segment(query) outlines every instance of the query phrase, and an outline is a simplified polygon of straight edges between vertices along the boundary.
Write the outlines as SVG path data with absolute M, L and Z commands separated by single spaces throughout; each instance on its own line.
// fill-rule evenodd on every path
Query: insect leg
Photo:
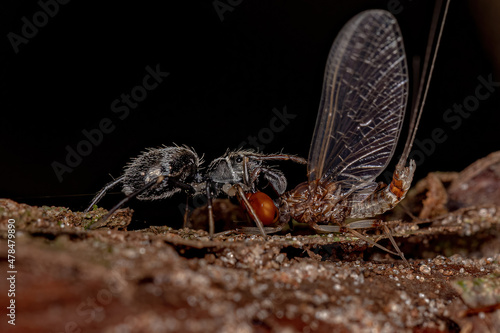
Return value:
M 126 197 L 117 204 L 110 210 L 108 212 L 101 220 L 92 224 L 87 228 L 91 229 L 94 229 L 99 227 L 105 224 L 105 223 L 110 216 L 116 212 L 120 207 L 131 199 L 142 193 L 153 186 L 162 182 L 165 178 L 164 176 L 160 176 L 154 181 L 152 181 L 148 183 L 141 188 L 132 193 Z
M 247 234 L 257 234 L 261 233 L 260 229 L 256 227 L 241 227 L 236 230 Z M 263 228 L 266 234 L 270 234 L 278 232 L 282 230 L 283 228 L 283 226 L 278 226 L 276 227 L 265 227 Z
M 326 233 L 337 233 L 341 232 L 340 226 L 334 225 L 317 225 L 313 227 L 315 230 Z
M 248 157 L 246 155 L 243 159 L 243 180 L 245 185 L 249 186 L 250 184 L 250 179 L 248 169 L 248 164 L 247 166 L 248 161 Z M 253 186 L 253 182 L 252 180 L 252 184 Z
M 384 231 L 387 236 L 391 242 L 396 252 L 394 252 L 379 244 L 355 230 L 356 229 L 364 229 L 376 227 L 380 225 L 374 218 L 370 220 L 362 220 L 349 223 L 346 227 L 342 227 L 333 225 L 316 225 L 314 228 L 317 230 L 325 232 L 340 232 L 344 230 L 363 240 L 368 243 L 381 249 L 391 254 L 400 256 L 407 266 L 411 267 L 404 256 L 403 252 L 399 248 L 397 244 L 391 234 L 388 228 L 385 224 L 383 225 Z
M 183 228 L 187 228 L 188 226 L 189 207 L 189 196 L 187 196 L 186 199 L 186 206 L 184 214 L 183 223 Z
M 384 225 L 384 231 L 387 235 L 391 242 L 393 246 L 396 250 L 398 253 L 398 254 L 408 267 L 412 268 L 411 267 L 405 257 L 403 252 L 399 249 L 399 247 L 390 233 L 390 231 L 386 225 Z
M 210 182 L 207 182 L 206 185 L 207 206 L 208 210 L 209 222 L 209 233 L 211 239 L 214 235 L 215 224 L 213 214 L 213 210 L 212 199 L 211 195 Z
M 375 246 L 389 253 L 394 255 L 398 255 L 399 254 L 393 251 L 392 251 L 377 243 L 353 229 L 349 227 L 343 227 L 342 229 L 338 226 L 324 225 L 315 225 L 314 228 L 315 230 L 323 232 L 341 232 L 339 231 L 344 230 L 361 239 L 373 246 Z
M 358 229 L 375 228 L 380 226 L 381 225 L 380 220 L 372 219 L 369 219 L 365 220 L 361 220 L 352 222 L 348 224 L 348 227 L 351 229 Z
M 89 212 L 92 208 L 95 205 L 99 202 L 109 189 L 113 188 L 115 186 L 119 183 L 123 181 L 124 177 L 123 174 L 122 176 L 105 185 L 103 189 L 100 190 L 92 200 L 90 204 L 86 210 L 85 208 L 85 213 Z
M 359 238 L 389 253 L 400 256 L 407 266 L 411 268 L 411 267 L 404 256 L 404 255 L 399 248 L 391 234 L 390 234 L 388 229 L 386 225 L 384 229 L 386 233 L 397 252 L 397 253 L 394 252 L 373 241 L 367 237 L 358 232 L 353 229 L 348 229 L 348 233 L 349 232 Z
M 377 223 L 378 220 L 374 219 L 371 219 L 367 220 L 361 220 L 352 222 L 347 225 L 347 228 L 352 229 L 363 229 L 379 227 L 381 223 Z M 321 231 L 330 232 L 341 232 L 341 227 L 337 225 L 321 225 Z
M 242 188 L 239 184 L 235 185 L 238 191 L 238 193 L 241 199 L 244 203 L 247 209 L 250 213 L 258 228 L 261 234 L 265 237 L 266 237 L 266 233 L 264 229 L 263 224 L 260 220 L 258 216 L 251 205 L 246 197 L 244 192 Z

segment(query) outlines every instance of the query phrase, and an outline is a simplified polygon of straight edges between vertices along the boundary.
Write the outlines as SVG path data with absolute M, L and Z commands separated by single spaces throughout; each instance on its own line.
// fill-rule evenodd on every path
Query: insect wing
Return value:
M 384 170 L 393 155 L 402 126 L 407 99 L 408 85 L 408 74 L 401 32 L 394 16 L 387 11 L 379 10 L 369 10 L 359 14 L 349 21 L 340 32 L 330 51 L 325 72 L 321 102 L 309 154 L 308 175 L 310 181 L 320 179 L 340 182 L 344 190 L 348 190 L 352 193 L 356 185 L 371 188 L 369 184 Z

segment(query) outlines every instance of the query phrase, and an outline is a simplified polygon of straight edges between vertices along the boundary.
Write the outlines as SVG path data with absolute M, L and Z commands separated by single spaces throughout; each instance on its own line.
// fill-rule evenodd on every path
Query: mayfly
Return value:
M 431 52 L 428 46 L 423 72 L 427 74 L 419 88 L 419 93 L 412 109 L 409 132 L 405 147 L 389 185 L 377 183 L 376 179 L 386 167 L 393 156 L 402 127 L 408 95 L 408 71 L 401 31 L 394 16 L 385 10 L 368 10 L 357 15 L 346 24 L 334 42 L 329 54 L 325 72 L 322 96 L 308 159 L 308 181 L 300 184 L 280 197 L 278 203 L 281 217 L 278 226 L 266 229 L 266 233 L 280 230 L 291 218 L 309 225 L 319 232 L 347 232 L 406 260 L 391 235 L 386 225 L 369 218 L 393 208 L 404 198 L 411 184 L 416 165 L 414 160 L 407 162 L 423 107 L 436 53 L 432 57 L 431 71 L 427 69 Z M 355 230 L 383 226 L 397 252 L 391 251 Z M 438 13 L 436 9 L 429 45 L 432 45 Z M 437 48 L 444 23 L 443 18 L 436 44 Z M 448 2 L 444 12 L 446 16 Z M 359 219 L 352 222 L 347 219 Z

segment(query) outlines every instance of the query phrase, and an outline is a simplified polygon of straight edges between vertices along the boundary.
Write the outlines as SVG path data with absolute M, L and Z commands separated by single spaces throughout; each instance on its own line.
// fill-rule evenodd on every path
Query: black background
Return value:
M 3 1 L 0 6 L 1 20 L 0 107 L 2 119 L 0 155 L 0 196 L 31 204 L 64 205 L 80 211 L 104 184 L 120 174 L 124 165 L 146 148 L 175 143 L 192 146 L 209 161 L 269 126 L 275 108 L 297 116 L 265 146 L 264 152 L 283 151 L 307 157 L 321 92 L 324 66 L 331 44 L 342 25 L 360 11 L 372 8 L 388 9 L 388 1 L 230 1 L 220 0 L 232 9 L 218 14 L 213 1 L 177 1 L 167 5 L 152 1 L 124 3 L 92 3 L 74 0 L 59 6 L 58 12 L 15 53 L 7 34 L 11 32 L 21 35 L 24 16 L 33 23 L 33 15 L 42 9 L 36 1 Z M 494 71 L 483 51 L 467 1 L 452 1 L 417 141 L 431 138 L 432 129 L 441 128 L 447 133 L 447 140 L 437 145 L 417 169 L 416 180 L 432 171 L 457 171 L 500 147 L 498 136 L 500 118 L 498 93 L 481 102 L 479 108 L 455 130 L 443 120 L 443 112 L 475 92 L 479 76 L 487 77 Z M 424 53 L 434 2 L 401 0 L 397 18 L 402 28 L 408 58 Z M 116 127 L 75 167 L 59 181 L 52 167 L 54 160 L 64 164 L 68 145 L 74 149 L 84 137 L 81 131 L 97 128 L 103 118 L 110 118 Z M 157 67 L 171 74 L 122 120 L 111 109 L 111 103 L 142 83 L 146 66 Z M 136 218 L 153 218 L 153 224 L 161 224 L 165 215 L 178 211 L 177 206 L 183 199 L 175 199 L 150 203 L 129 203 L 137 212 Z M 305 168 L 283 164 L 292 185 L 305 179 Z M 108 208 L 121 199 L 122 195 L 112 194 L 101 204 Z

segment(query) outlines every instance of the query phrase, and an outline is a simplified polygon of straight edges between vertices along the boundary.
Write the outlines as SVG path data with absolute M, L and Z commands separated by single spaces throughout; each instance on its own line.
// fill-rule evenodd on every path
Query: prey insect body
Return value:
M 422 85 L 411 115 L 409 132 L 404 151 L 398 162 L 389 185 L 377 183 L 376 179 L 387 166 L 393 155 L 401 132 L 408 96 L 408 72 L 401 31 L 393 15 L 383 10 L 368 10 L 357 15 L 344 26 L 334 42 L 329 54 L 325 71 L 322 96 L 308 159 L 308 180 L 279 197 L 280 221 L 273 227 L 264 228 L 266 232 L 277 232 L 291 219 L 306 223 L 319 232 L 347 232 L 392 254 L 398 255 L 407 262 L 386 226 L 372 217 L 394 208 L 405 196 L 410 187 L 416 166 L 415 161 L 408 158 L 423 107 L 431 71 L 427 74 L 424 98 L 420 101 Z M 356 230 L 383 226 L 397 253 L 376 243 Z M 428 52 L 424 66 L 424 73 L 426 73 L 430 55 Z
M 393 155 L 402 127 L 408 95 L 408 71 L 401 33 L 396 20 L 389 12 L 381 10 L 369 10 L 359 14 L 349 21 L 340 32 L 330 51 L 325 71 L 322 96 L 308 159 L 308 180 L 280 196 L 278 203 L 280 210 L 280 220 L 277 226 L 266 231 L 277 231 L 292 218 L 323 232 L 336 232 L 346 228 L 364 227 L 370 224 L 365 221 L 346 224 L 346 219 L 371 217 L 389 210 L 403 199 L 410 186 L 415 168 L 413 159 L 406 167 L 406 158 L 400 159 L 389 187 L 378 183 L 374 180 L 386 167 Z

